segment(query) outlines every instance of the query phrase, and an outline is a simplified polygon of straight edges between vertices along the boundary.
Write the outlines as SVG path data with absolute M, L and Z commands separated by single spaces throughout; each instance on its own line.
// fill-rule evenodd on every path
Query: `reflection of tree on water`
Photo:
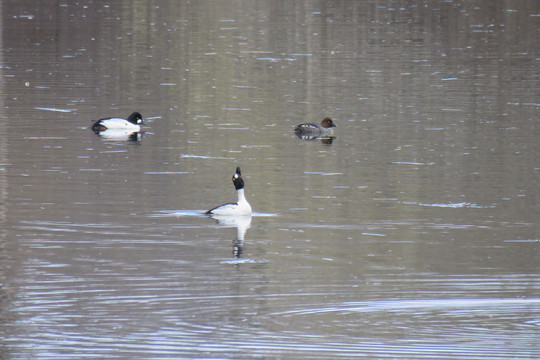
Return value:
M 233 256 L 236 258 L 241 258 L 243 250 L 244 237 L 247 230 L 250 226 L 252 217 L 251 215 L 241 216 L 226 216 L 212 215 L 211 218 L 215 219 L 218 224 L 227 227 L 236 227 L 237 231 L 236 237 L 233 241 Z

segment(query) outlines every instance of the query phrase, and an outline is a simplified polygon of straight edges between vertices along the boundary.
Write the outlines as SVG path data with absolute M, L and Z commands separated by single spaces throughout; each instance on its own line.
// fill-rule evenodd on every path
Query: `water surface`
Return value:
M 44 4 L 20 1 L 1 4 L 2 42 L 0 49 L 0 311 L 1 357 L 6 359 L 113 358 L 394 358 L 411 359 L 540 358 L 539 203 L 538 120 L 540 108 L 539 46 L 540 6 L 538 2 L 445 1 L 423 4 L 397 1 L 327 2 L 234 1 L 230 2 L 128 1 Z M 89 129 L 93 121 L 106 116 L 127 116 L 139 110 L 149 124 L 135 141 L 96 135 Z M 250 219 L 216 219 L 202 215 L 205 210 L 237 198 L 230 179 L 237 165 L 243 168 L 247 197 L 255 212 Z M 330 115 L 337 124 L 334 139 L 299 140 L 292 131 L 295 124 L 318 121 Z

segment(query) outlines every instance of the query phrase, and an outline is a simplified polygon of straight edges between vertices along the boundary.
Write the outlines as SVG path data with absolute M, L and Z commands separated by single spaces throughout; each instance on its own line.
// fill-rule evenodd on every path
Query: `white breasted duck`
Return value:
M 306 123 L 298 125 L 293 131 L 299 136 L 307 136 L 311 137 L 326 136 L 333 136 L 333 127 L 336 127 L 331 118 L 325 117 L 319 125 L 312 123 Z
M 142 115 L 138 112 L 134 112 L 126 119 L 113 117 L 101 119 L 97 121 L 92 125 L 92 129 L 95 133 L 99 133 L 106 130 L 111 129 L 116 129 L 127 130 L 133 132 L 137 132 L 141 130 L 141 124 L 146 124 L 143 120 Z
M 204 213 L 210 215 L 219 215 L 236 216 L 240 216 L 251 215 L 252 211 L 251 207 L 245 197 L 244 192 L 244 182 L 241 173 L 240 167 L 237 167 L 236 171 L 232 178 L 233 183 L 236 189 L 238 197 L 238 201 L 235 203 L 229 203 L 218 206 L 209 210 Z

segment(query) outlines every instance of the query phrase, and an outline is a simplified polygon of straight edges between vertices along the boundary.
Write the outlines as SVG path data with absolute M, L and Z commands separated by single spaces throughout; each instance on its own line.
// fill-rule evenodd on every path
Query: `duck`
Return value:
M 244 180 L 243 180 L 240 167 L 236 167 L 236 171 L 232 177 L 232 181 L 235 188 L 237 192 L 238 200 L 236 203 L 227 203 L 213 208 L 205 212 L 206 215 L 231 216 L 244 216 L 252 214 L 252 210 L 250 205 L 245 197 L 244 190 Z
M 95 133 L 99 133 L 109 129 L 118 129 L 125 130 L 133 132 L 137 132 L 141 130 L 141 124 L 146 124 L 143 120 L 142 115 L 138 112 L 134 112 L 126 119 L 116 117 L 104 118 L 97 121 L 92 125 L 92 129 Z
M 325 117 L 319 125 L 312 123 L 307 123 L 301 124 L 295 127 L 294 131 L 296 135 L 300 137 L 305 136 L 311 137 L 328 136 L 333 136 L 333 128 L 336 126 L 330 117 Z

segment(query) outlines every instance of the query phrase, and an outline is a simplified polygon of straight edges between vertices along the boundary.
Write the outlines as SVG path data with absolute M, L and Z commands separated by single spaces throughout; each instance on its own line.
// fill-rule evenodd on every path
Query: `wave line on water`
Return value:
M 364 301 L 350 301 L 335 305 L 316 308 L 296 309 L 273 313 L 270 315 L 280 315 L 291 316 L 330 313 L 333 312 L 368 312 L 391 311 L 403 310 L 403 311 L 420 309 L 426 311 L 445 310 L 460 310 L 467 309 L 503 307 L 514 306 L 528 306 L 540 304 L 540 298 L 522 298 L 518 299 L 510 298 L 489 298 L 467 299 L 459 299 L 450 298 L 446 299 L 420 299 L 398 300 Z
M 156 211 L 152 214 L 147 215 L 150 217 L 171 217 L 194 216 L 202 216 L 207 217 L 206 210 L 191 210 L 160 210 Z M 280 216 L 276 213 L 271 213 L 253 212 L 250 217 L 267 217 Z M 235 218 L 232 215 L 231 218 Z
M 184 174 L 191 174 L 194 172 L 188 171 L 147 171 L 143 173 L 145 174 L 158 175 L 167 175 Z
M 230 157 L 214 156 L 201 155 L 193 154 L 181 154 L 180 157 L 183 158 L 190 158 L 209 159 L 230 160 L 234 160 L 235 159 Z
M 459 203 L 430 203 L 432 204 L 426 203 L 418 203 L 418 205 L 423 206 L 435 207 L 446 208 L 492 208 L 496 206 L 491 205 L 485 206 L 479 205 L 475 203 L 465 202 L 461 202 Z
M 34 109 L 38 110 L 42 110 L 56 112 L 70 113 L 71 112 L 77 111 L 77 109 L 62 109 L 58 108 L 40 107 L 35 107 Z

